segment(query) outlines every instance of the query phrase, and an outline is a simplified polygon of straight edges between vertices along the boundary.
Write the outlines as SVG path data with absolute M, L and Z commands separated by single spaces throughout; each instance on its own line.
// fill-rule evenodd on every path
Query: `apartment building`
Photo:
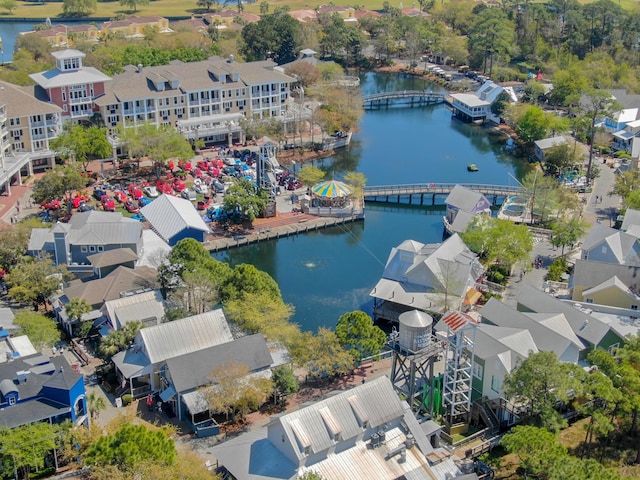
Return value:
M 208 144 L 226 142 L 230 145 L 244 140 L 240 120 L 245 117 L 256 116 L 263 118 L 284 116 L 289 104 L 290 84 L 296 80 L 272 68 L 276 65 L 271 60 L 248 63 L 236 63 L 231 55 L 229 59 L 214 57 L 204 61 L 187 63 L 175 59 L 168 65 L 152 67 L 128 66 L 123 73 L 114 77 L 105 87 L 105 94 L 95 101 L 105 124 L 115 136 L 115 128 L 122 124 L 127 128 L 149 122 L 159 127 L 174 126 L 189 140 L 203 140 Z
M 111 78 L 93 67 L 84 67 L 82 61 L 85 56 L 83 52 L 72 49 L 51 52 L 56 62 L 56 67 L 48 71 L 36 73 L 29 75 L 32 80 L 45 91 L 48 100 L 61 108 L 63 120 L 78 120 L 87 119 L 99 110 L 93 101 L 105 93 L 105 85 Z
M 50 141 L 58 136 L 62 127 L 62 109 L 58 106 L 43 99 L 39 92 L 37 87 L 21 87 L 5 82 L 0 82 L 0 192 L 9 193 L 12 184 L 21 184 L 24 177 L 53 166 L 56 153 L 50 149 Z

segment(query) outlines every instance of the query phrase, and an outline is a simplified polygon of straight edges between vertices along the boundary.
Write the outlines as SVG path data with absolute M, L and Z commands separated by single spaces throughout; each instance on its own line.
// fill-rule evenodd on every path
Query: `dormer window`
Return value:
M 58 59 L 58 68 L 63 71 L 70 71 L 79 70 L 81 67 L 81 58 L 77 57 Z

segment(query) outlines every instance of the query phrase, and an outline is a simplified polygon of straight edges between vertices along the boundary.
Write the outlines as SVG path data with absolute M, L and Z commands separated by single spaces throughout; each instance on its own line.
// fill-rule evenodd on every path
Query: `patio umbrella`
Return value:
M 314 185 L 311 189 L 314 194 L 318 196 L 330 198 L 337 198 L 349 196 L 353 193 L 353 188 L 345 183 L 340 181 L 331 180 L 329 181 L 324 181 Z

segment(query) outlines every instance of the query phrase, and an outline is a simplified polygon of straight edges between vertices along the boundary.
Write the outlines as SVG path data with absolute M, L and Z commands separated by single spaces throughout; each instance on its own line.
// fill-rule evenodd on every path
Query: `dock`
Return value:
M 272 240 L 332 227 L 363 220 L 362 216 L 328 217 L 320 217 L 308 214 L 288 214 L 270 219 L 257 219 L 252 229 L 228 234 L 223 236 L 218 233 L 204 243 L 204 247 L 211 252 L 217 252 L 265 241 Z
M 498 199 L 521 193 L 521 188 L 517 186 L 478 184 L 436 183 L 417 183 L 415 184 L 392 185 L 378 186 L 366 186 L 363 193 L 366 202 L 381 202 L 388 203 L 393 202 L 400 203 L 401 198 L 407 198 L 409 203 L 413 203 L 414 197 L 419 199 L 419 204 L 424 206 L 426 198 L 427 204 L 436 205 L 436 196 L 447 196 L 456 185 L 460 185 L 483 194 L 492 199 L 494 205 L 498 203 Z
M 396 91 L 382 92 L 363 96 L 362 99 L 364 109 L 387 108 L 391 106 L 416 107 L 439 104 L 447 102 L 446 95 L 442 93 L 435 93 L 424 90 L 404 90 L 402 91 Z

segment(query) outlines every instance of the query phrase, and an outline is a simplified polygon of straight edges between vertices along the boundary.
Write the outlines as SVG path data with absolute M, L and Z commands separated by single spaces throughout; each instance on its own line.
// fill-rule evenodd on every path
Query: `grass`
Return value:
M 157 16 L 172 17 L 188 17 L 192 14 L 207 13 L 204 9 L 198 7 L 195 0 L 180 1 L 174 0 L 154 0 L 146 5 L 140 6 L 136 12 L 122 7 L 118 1 L 99 2 L 91 17 L 106 17 L 110 18 L 120 15 Z M 48 2 L 43 4 L 36 2 L 20 2 L 11 15 L 6 10 L 0 12 L 0 16 L 4 18 L 14 18 L 18 19 L 27 18 L 49 18 L 54 19 L 62 16 L 62 2 Z M 329 2 L 318 1 L 309 3 L 302 0 L 295 0 L 289 1 L 278 0 L 269 2 L 271 13 L 276 7 L 287 5 L 292 10 L 309 8 L 313 9 L 318 6 Z M 366 9 L 382 10 L 383 0 L 374 0 L 366 4 Z M 259 14 L 259 1 L 245 5 L 245 12 Z M 351 5 L 354 3 L 347 0 L 335 0 L 334 5 Z M 222 8 L 237 9 L 237 3 L 230 3 Z M 90 22 L 91 18 L 87 16 L 86 21 Z

